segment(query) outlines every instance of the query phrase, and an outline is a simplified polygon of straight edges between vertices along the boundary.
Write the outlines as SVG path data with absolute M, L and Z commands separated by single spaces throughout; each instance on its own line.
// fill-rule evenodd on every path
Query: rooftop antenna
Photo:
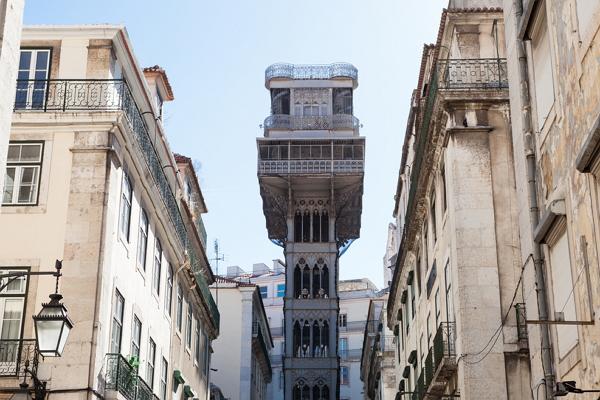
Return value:
M 214 246 L 215 258 L 211 259 L 211 261 L 216 261 L 215 266 L 217 279 L 215 279 L 215 285 L 216 301 L 217 307 L 219 302 L 218 293 L 218 288 L 219 266 L 219 261 L 223 261 L 226 259 L 225 258 L 224 254 L 220 253 L 219 250 L 219 244 L 218 239 L 214 239 Z

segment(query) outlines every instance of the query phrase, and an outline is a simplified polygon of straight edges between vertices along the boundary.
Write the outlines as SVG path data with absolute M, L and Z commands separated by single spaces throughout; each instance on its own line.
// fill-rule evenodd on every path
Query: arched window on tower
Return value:
M 303 269 L 302 278 L 302 288 L 300 297 L 305 299 L 311 297 L 310 287 L 311 273 L 310 269 L 308 265 L 305 265 Z
M 305 320 L 303 325 L 302 332 L 302 346 L 300 350 L 301 352 L 301 356 L 299 357 L 310 357 L 311 355 L 311 348 L 310 350 L 311 345 L 310 340 L 311 332 L 311 327 L 309 321 Z
M 293 355 L 296 357 L 300 357 L 301 351 L 300 353 L 301 343 L 301 330 L 299 321 L 294 322 L 293 335 Z
M 293 393 L 293 400 L 310 400 L 310 388 L 303 380 L 299 380 L 294 384 Z
M 321 335 L 321 326 L 320 326 L 318 321 L 314 321 L 313 326 L 313 346 L 312 344 L 313 352 L 313 356 L 316 357 L 320 357 L 322 356 Z
M 296 212 L 294 216 L 294 241 L 297 242 L 301 242 L 302 240 L 302 215 L 300 210 L 296 210 Z
M 321 298 L 321 271 L 319 267 L 315 264 L 312 271 L 313 278 L 312 281 L 312 290 L 313 288 L 312 294 L 313 298 Z
M 310 218 L 311 216 L 309 210 L 305 210 L 302 220 L 302 241 L 307 243 L 310 242 Z
M 327 321 L 325 320 L 322 325 L 321 333 L 322 353 L 322 357 L 328 357 L 329 355 L 329 326 Z
M 321 217 L 319 211 L 315 209 L 313 213 L 313 233 L 312 238 L 313 242 L 320 242 L 321 240 Z
M 294 288 L 293 286 L 294 294 L 294 298 L 298 299 L 299 298 L 301 297 L 301 291 L 302 287 L 301 274 L 302 276 L 301 268 L 299 264 L 296 264 L 295 268 L 294 269 Z
M 322 297 L 327 298 L 329 297 L 329 273 L 328 268 L 326 264 L 325 263 L 321 269 L 321 278 L 323 293 Z
M 322 242 L 329 242 L 329 219 L 328 212 L 324 209 L 321 213 L 320 218 L 321 236 L 320 238 Z

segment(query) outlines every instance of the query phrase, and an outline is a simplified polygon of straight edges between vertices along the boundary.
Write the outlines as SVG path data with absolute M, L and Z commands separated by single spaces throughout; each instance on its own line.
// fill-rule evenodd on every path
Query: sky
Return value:
M 24 24 L 81 24 L 104 23 L 125 25 L 132 42 L 136 56 L 142 67 L 158 64 L 166 70 L 176 99 L 165 105 L 164 124 L 172 150 L 191 157 L 200 168 L 197 172 L 209 212 L 204 217 L 209 242 L 208 257 L 215 258 L 212 242 L 217 238 L 226 260 L 220 262 L 219 273 L 224 274 L 228 265 L 236 265 L 250 272 L 254 263 L 265 263 L 270 266 L 273 259 L 283 259 L 283 251 L 268 240 L 256 172 L 256 137 L 263 134 L 259 126 L 269 113 L 269 94 L 264 85 L 264 69 L 277 61 L 304 64 L 325 64 L 342 61 L 352 63 L 359 71 L 359 85 L 354 94 L 354 112 L 364 126 L 359 133 L 366 138 L 366 159 L 361 236 L 340 259 L 340 279 L 369 277 L 379 288 L 383 287 L 383 260 L 389 223 L 393 221 L 394 197 L 411 94 L 416 85 L 423 44 L 435 41 L 442 9 L 448 0 L 305 0 L 301 2 L 284 0 L 101 0 L 26 0 Z

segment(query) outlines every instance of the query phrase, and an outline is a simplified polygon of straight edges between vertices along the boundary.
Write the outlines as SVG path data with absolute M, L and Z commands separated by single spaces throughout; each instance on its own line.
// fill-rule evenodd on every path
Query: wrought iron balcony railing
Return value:
M 265 134 L 269 131 L 274 129 L 285 130 L 350 130 L 359 131 L 360 125 L 358 118 L 352 115 L 342 114 L 338 114 L 319 116 L 297 116 L 282 114 L 275 114 L 267 117 L 264 121 L 264 128 Z
M 28 368 L 36 374 L 39 356 L 35 339 L 2 339 L 0 342 L 0 377 L 8 377 L 23 378 L 25 375 L 26 362 L 28 361 Z
M 202 219 L 201 215 L 198 215 L 195 219 L 195 223 L 197 231 L 198 231 L 201 242 L 203 245 L 206 250 L 207 240 L 207 234 L 205 226 Z
M 438 60 L 439 85 L 440 89 L 502 89 L 508 88 L 507 63 L 506 59 L 502 58 L 489 58 L 485 59 L 456 59 Z
M 327 65 L 297 65 L 286 63 L 277 63 L 268 67 L 265 72 L 265 84 L 274 79 L 297 79 L 301 80 L 318 79 L 349 78 L 353 80 L 357 80 L 358 74 L 357 70 L 353 65 L 346 63 L 335 63 Z
M 114 353 L 107 353 L 106 358 L 105 387 L 108 390 L 113 390 L 119 392 L 126 400 L 153 400 L 153 395 L 152 390 L 148 385 L 138 374 L 137 369 L 132 366 L 122 355 Z
M 135 139 L 137 145 L 148 168 L 163 202 L 182 248 L 186 250 L 190 259 L 199 260 L 190 244 L 185 226 L 176 198 L 165 174 L 163 165 L 152 141 L 148 127 L 130 89 L 124 80 L 18 80 L 14 108 L 16 112 L 37 111 L 37 112 L 68 111 L 122 111 Z M 197 286 L 207 303 L 214 303 L 205 281 L 206 291 L 202 287 L 201 281 Z M 218 329 L 219 319 L 218 310 L 215 305 L 210 305 L 212 317 Z M 194 273 L 200 269 L 197 263 Z
M 220 324 L 220 314 L 217 306 L 211 293 L 207 282 L 204 276 L 200 262 L 200 260 L 191 247 L 189 252 L 191 268 L 197 283 L 196 288 L 207 306 L 212 320 L 213 320 L 215 328 L 218 333 Z
M 262 160 L 258 162 L 258 173 L 267 175 L 272 174 L 319 174 L 342 173 L 362 173 L 364 170 L 364 161 L 360 160 Z
M 454 359 L 456 355 L 456 322 L 442 322 L 439 327 L 434 338 L 433 348 L 434 368 L 437 368 L 444 358 Z

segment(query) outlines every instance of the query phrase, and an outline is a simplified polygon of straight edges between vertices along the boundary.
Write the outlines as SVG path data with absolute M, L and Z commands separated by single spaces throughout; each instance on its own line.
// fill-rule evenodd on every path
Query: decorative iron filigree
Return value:
M 263 200 L 263 211 L 266 219 L 269 238 L 271 240 L 276 240 L 285 242 L 287 238 L 287 224 L 288 202 L 287 195 L 277 192 L 276 189 L 271 188 L 266 185 L 262 184 L 260 186 L 260 193 Z
M 357 70 L 353 65 L 346 63 L 337 63 L 326 65 L 297 65 L 286 63 L 278 63 L 268 67 L 265 72 L 265 83 L 267 84 L 270 80 L 279 78 L 284 79 L 299 79 L 303 80 L 318 79 L 349 78 L 357 81 L 358 74 Z
M 458 59 L 438 60 L 439 88 L 442 89 L 503 89 L 508 88 L 507 61 L 502 58 L 488 58 L 486 59 Z

